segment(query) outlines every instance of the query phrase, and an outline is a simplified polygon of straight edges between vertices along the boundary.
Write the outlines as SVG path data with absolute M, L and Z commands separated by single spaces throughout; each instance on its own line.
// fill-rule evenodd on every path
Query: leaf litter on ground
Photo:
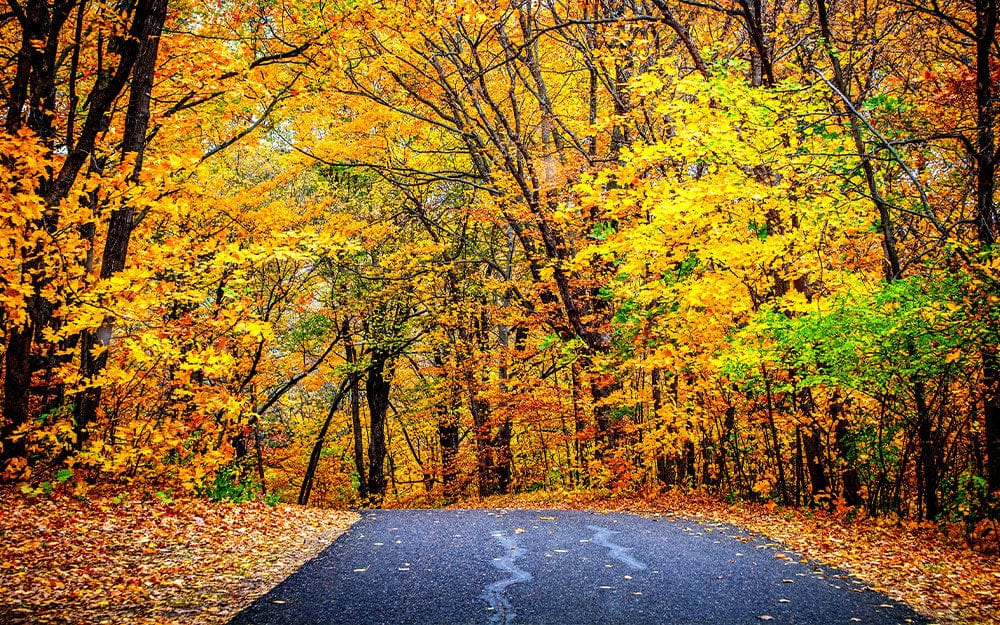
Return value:
M 66 496 L 25 498 L 15 493 L 0 493 L 0 622 L 7 624 L 176 624 L 213 625 L 225 623 L 241 609 L 262 595 L 335 540 L 358 518 L 353 513 L 282 505 L 273 508 L 258 502 L 237 504 L 192 500 L 127 502 L 116 504 L 109 498 L 82 501 Z

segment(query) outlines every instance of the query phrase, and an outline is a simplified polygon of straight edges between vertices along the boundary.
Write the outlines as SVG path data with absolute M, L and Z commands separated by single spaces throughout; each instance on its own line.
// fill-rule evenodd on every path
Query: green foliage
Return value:
M 284 341 L 288 347 L 294 347 L 315 340 L 319 339 L 331 332 L 334 328 L 334 322 L 329 316 L 322 314 L 314 314 L 304 317 L 292 328 L 284 335 Z
M 608 237 L 616 232 L 616 227 L 611 222 L 599 222 L 592 227 L 590 238 L 599 241 L 606 240 Z
M 828 385 L 872 395 L 894 392 L 916 380 L 930 380 L 956 371 L 961 365 L 961 354 L 975 339 L 976 328 L 967 323 L 961 312 L 961 292 L 956 284 L 947 282 L 929 283 L 919 277 L 886 284 L 874 292 L 841 296 L 817 312 L 790 316 L 774 308 L 761 310 L 747 328 L 735 335 L 731 342 L 731 352 L 725 356 L 724 372 L 737 381 L 758 375 L 756 363 L 785 367 L 796 371 L 796 384 L 806 387 Z
M 222 467 L 216 471 L 214 479 L 210 484 L 197 490 L 197 494 L 212 501 L 227 501 L 237 503 L 253 501 L 257 500 L 261 492 L 260 485 L 258 481 L 246 476 L 237 463 Z
M 1000 518 L 1000 505 L 990 497 L 987 480 L 981 476 L 967 471 L 954 478 L 948 478 L 942 481 L 942 491 L 945 495 L 946 503 L 944 514 L 947 519 L 954 522 L 961 522 L 971 529 L 978 522 L 987 518 L 995 519 Z
M 870 98 L 864 102 L 864 107 L 878 113 L 886 114 L 907 112 L 911 105 L 900 97 L 884 93 L 880 93 Z
M 68 468 L 64 468 L 57 471 L 52 480 L 42 481 L 36 485 L 26 484 L 22 485 L 20 489 L 21 493 L 30 498 L 51 494 L 58 486 L 70 480 L 73 476 L 73 471 Z

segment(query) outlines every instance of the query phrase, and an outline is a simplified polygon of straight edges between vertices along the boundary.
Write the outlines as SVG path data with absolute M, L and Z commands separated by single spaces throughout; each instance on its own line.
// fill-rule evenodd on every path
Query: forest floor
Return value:
M 712 497 L 687 493 L 666 493 L 644 499 L 602 496 L 596 493 L 575 491 L 561 494 L 541 493 L 488 498 L 459 504 L 454 507 L 567 509 L 632 512 L 637 514 L 686 517 L 703 522 L 723 522 L 767 536 L 811 560 L 846 570 L 871 588 L 904 602 L 942 625 L 1000 625 L 1000 556 L 996 552 L 998 536 L 993 533 L 984 547 L 992 548 L 992 554 L 971 549 L 958 528 L 898 520 L 857 518 L 849 511 L 825 512 L 777 507 L 773 504 L 736 503 L 728 504 Z
M 60 493 L 28 498 L 12 490 L 0 494 L 0 623 L 107 623 L 220 625 L 326 547 L 358 518 L 354 513 L 280 505 L 211 503 L 203 500 L 132 501 L 106 497 L 84 501 Z M 949 534 L 936 525 L 884 520 L 857 519 L 848 513 L 826 513 L 747 503 L 729 505 L 709 497 L 676 493 L 642 499 L 602 497 L 592 492 L 542 493 L 467 501 L 455 507 L 555 508 L 629 512 L 725 522 L 763 534 L 810 559 L 847 570 L 870 586 L 906 603 L 944 625 L 1000 625 L 1000 557 L 971 550 L 959 535 Z
M 358 518 L 352 513 L 282 505 L 272 508 L 261 503 L 231 504 L 194 500 L 123 501 L 119 498 L 95 498 L 87 502 L 63 494 L 25 498 L 18 493 L 0 492 L 0 622 L 7 624 L 163 624 L 220 625 L 325 548 Z

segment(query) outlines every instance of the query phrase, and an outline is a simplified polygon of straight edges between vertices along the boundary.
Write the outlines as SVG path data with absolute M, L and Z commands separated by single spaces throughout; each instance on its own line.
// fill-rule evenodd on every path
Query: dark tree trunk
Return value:
M 498 494 L 505 494 L 510 492 L 512 480 L 512 465 L 511 442 L 512 430 L 510 421 L 505 419 L 499 426 L 493 440 L 493 447 L 495 455 L 495 470 L 496 490 Z
M 510 440 L 509 424 L 506 424 L 507 430 L 506 437 L 503 432 L 504 424 L 500 425 L 500 431 L 494 431 L 493 410 L 489 402 L 479 397 L 480 376 L 486 377 L 484 372 L 480 371 L 470 356 L 466 354 L 467 361 L 464 372 L 464 380 L 469 409 L 473 419 L 476 448 L 478 492 L 484 497 L 506 492 L 510 485 L 511 473 L 509 444 Z M 462 341 L 471 352 L 471 341 L 475 341 L 479 349 L 485 351 L 490 348 L 488 336 L 489 319 L 484 314 L 474 320 L 475 328 L 474 335 L 466 331 L 462 332 Z M 507 372 L 501 367 L 500 378 L 505 380 Z M 506 339 L 502 339 L 501 343 L 506 343 Z
M 0 463 L 0 470 L 5 478 L 16 479 L 22 474 L 23 467 L 10 464 L 13 459 L 25 459 L 25 437 L 14 437 L 15 432 L 30 421 L 29 401 L 32 373 L 29 365 L 32 342 L 32 329 L 29 323 L 27 328 L 10 331 L 6 347 L 6 366 L 4 382 L 4 417 L 0 431 Z
M 25 111 L 27 107 L 27 126 L 51 146 L 52 114 L 56 103 L 55 90 L 59 40 L 62 28 L 77 2 L 70 0 L 51 6 L 43 0 L 32 0 L 25 4 L 23 13 L 14 11 L 22 30 L 22 39 L 13 82 L 9 91 L 5 130 L 15 132 L 25 124 Z M 123 38 L 118 49 L 118 63 L 105 79 L 97 80 L 89 96 L 88 112 L 79 134 L 54 177 L 42 185 L 44 201 L 50 209 L 38 226 L 54 233 L 59 224 L 59 205 L 68 195 L 82 168 L 92 156 L 99 135 L 105 130 L 113 107 L 132 75 L 140 50 L 146 41 L 154 6 L 166 6 L 166 0 L 140 0 L 133 13 L 133 20 L 127 36 Z M 45 285 L 40 277 L 33 277 L 32 286 L 35 293 L 30 298 L 28 323 L 20 327 L 8 328 L 8 345 L 5 357 L 4 402 L 0 462 L 5 465 L 24 451 L 21 443 L 9 440 L 9 435 L 29 422 L 31 405 L 30 398 L 33 373 L 39 369 L 32 361 L 34 343 L 51 321 L 53 305 L 42 297 L 41 292 Z M 25 271 L 33 276 L 39 276 L 45 259 L 39 254 L 25 262 Z
M 441 477 L 445 498 L 449 500 L 456 500 L 459 494 L 457 457 L 459 449 L 460 439 L 458 416 L 454 411 L 442 405 L 439 412 L 437 428 L 441 452 Z
M 772 440 L 774 459 L 777 470 L 779 491 L 783 505 L 788 505 L 790 501 L 788 491 L 784 463 L 783 453 L 779 435 L 774 416 L 773 397 L 772 387 L 770 378 L 766 369 L 762 366 L 762 374 L 765 383 L 767 419 L 769 432 Z
M 159 44 L 167 12 L 167 0 L 150 0 L 140 45 L 134 67 L 129 99 L 125 121 L 122 148 L 123 159 L 135 155 L 132 178 L 136 182 L 141 171 L 149 122 L 151 94 L 154 81 Z M 136 209 L 130 205 L 112 211 L 102 258 L 100 278 L 105 281 L 125 268 Z M 107 317 L 96 332 L 86 331 L 81 340 L 81 374 L 86 379 L 92 379 L 106 368 L 113 327 L 113 318 Z M 76 448 L 80 448 L 89 437 L 88 426 L 95 421 L 102 394 L 102 386 L 94 386 L 82 392 L 75 409 Z M 98 357 L 93 358 L 92 349 L 98 345 L 104 348 Z
M 470 412 L 473 419 L 476 447 L 478 487 L 480 496 L 486 497 L 497 493 L 497 483 L 494 464 L 491 426 L 489 418 L 490 414 L 489 403 L 477 397 L 476 386 L 474 382 L 475 374 L 470 369 L 466 374 L 466 385 Z
M 848 441 L 850 434 L 847 421 L 840 417 L 840 407 L 835 403 L 831 410 L 836 423 L 834 431 L 835 442 L 838 454 L 843 465 L 843 469 L 841 474 L 842 486 L 841 494 L 845 503 L 850 506 L 861 506 L 863 501 L 860 495 L 860 482 L 857 469 L 853 463 L 851 450 Z
M 1000 493 L 1000 362 L 995 351 L 987 349 L 982 353 L 984 386 L 983 400 L 984 406 L 986 449 L 986 470 L 988 486 L 991 493 Z
M 658 481 L 665 486 L 675 486 L 677 482 L 677 466 L 676 457 L 668 458 L 662 455 L 658 455 L 655 459 L 655 470 Z M 651 374 L 652 397 L 653 403 L 652 409 L 654 419 L 660 420 L 659 414 L 662 407 L 662 395 L 663 391 L 662 386 L 662 371 L 658 368 L 654 368 Z
M 56 79 L 59 39 L 63 25 L 77 3 L 73 0 L 52 4 L 44 0 L 30 0 L 20 6 L 24 13 L 15 12 L 7 15 L 16 17 L 21 28 L 21 37 L 14 78 L 9 90 L 5 126 L 8 132 L 13 133 L 23 126 L 27 113 L 27 126 L 49 144 L 53 134 L 52 116 L 55 107 Z
M 385 462 L 387 453 L 386 436 L 386 418 L 388 409 L 392 370 L 386 370 L 391 354 L 383 348 L 377 347 L 372 352 L 371 361 L 366 380 L 366 393 L 370 418 L 368 455 L 369 459 L 368 490 L 371 497 L 380 500 L 385 496 L 387 485 L 385 470 Z
M 688 481 L 692 486 L 696 484 L 696 450 L 694 442 L 690 439 L 685 442 L 684 463 L 684 472 Z
M 850 458 L 850 451 L 847 441 L 849 434 L 846 420 L 838 419 L 836 423 L 834 434 L 838 453 L 843 463 L 843 470 L 841 475 L 842 483 L 842 497 L 845 503 L 850 506 L 861 506 L 863 501 L 860 495 L 860 481 L 857 470 Z
M 808 473 L 811 486 L 811 497 L 807 503 L 811 508 L 819 505 L 828 506 L 832 502 L 831 483 L 823 464 L 825 453 L 821 429 L 816 423 L 806 427 L 801 439 L 801 449 L 804 454 L 805 466 Z M 811 393 L 808 389 L 798 393 L 794 397 L 797 408 L 805 416 L 811 418 L 815 409 L 814 401 Z
M 34 370 L 31 360 L 33 340 L 40 311 L 40 296 L 34 295 L 29 298 L 28 320 L 22 325 L 6 327 L 7 344 L 4 359 L 4 395 L 2 427 L 0 427 L 0 472 L 5 478 L 15 479 L 21 476 L 21 467 L 10 464 L 15 458 L 26 462 L 24 437 L 12 440 L 13 434 L 30 422 L 31 386 Z M 47 115 L 32 114 L 30 102 L 54 77 L 46 76 L 42 51 L 50 48 L 50 16 L 48 2 L 41 0 L 29 0 L 23 7 L 23 15 L 18 16 L 22 34 L 15 73 L 9 92 L 5 128 L 12 135 L 25 125 L 26 111 L 28 127 L 43 139 L 48 139 L 47 124 L 39 124 Z M 32 274 L 41 268 L 41 259 L 36 257 L 25 262 L 25 271 Z
M 608 401 L 620 386 L 611 374 L 592 372 L 590 389 L 591 397 L 594 408 L 594 416 L 600 438 L 600 443 L 595 450 L 602 456 L 604 451 L 612 449 L 617 446 L 619 429 L 613 418 L 613 405 Z M 592 369 L 592 362 L 588 357 L 586 366 Z M 599 353 L 605 353 L 609 348 L 601 347 Z
M 823 446 L 821 434 L 818 428 L 814 427 L 809 429 L 803 439 L 803 445 L 807 470 L 810 478 L 812 498 L 809 503 L 811 507 L 819 505 L 828 505 L 831 497 L 830 489 L 831 485 L 822 463 L 823 453 Z
M 360 406 L 361 396 L 357 377 L 352 377 L 349 386 L 349 395 L 353 441 L 353 452 L 356 471 L 358 475 L 358 494 L 362 502 L 368 499 L 368 487 L 364 457 L 363 430 L 360 415 Z M 348 363 L 355 364 L 357 360 L 356 350 L 350 339 L 349 330 L 349 322 L 345 321 L 342 329 L 345 345 L 345 357 Z
M 918 426 L 918 438 L 920 466 L 920 482 L 919 487 L 924 517 L 929 520 L 935 520 L 940 512 L 939 500 L 937 492 L 939 481 L 939 471 L 936 447 L 936 437 L 934 431 L 932 417 L 925 399 L 926 395 L 924 382 L 917 381 L 914 385 L 914 390 L 916 398 Z
M 805 480 L 804 462 L 803 455 L 803 444 L 802 440 L 801 429 L 797 426 L 795 429 L 795 438 L 796 442 L 794 470 L 795 474 L 795 493 L 794 502 L 795 506 L 800 506 L 802 502 L 803 488 Z
M 446 376 L 445 379 L 449 389 L 441 393 L 436 409 L 438 439 L 441 456 L 441 481 L 445 499 L 451 501 L 457 499 L 459 495 L 459 480 L 457 459 L 460 442 L 460 435 L 457 394 L 452 390 L 453 386 Z M 435 356 L 435 364 L 439 370 L 443 372 L 445 362 L 443 356 L 439 354 Z
M 722 479 L 728 472 L 727 464 L 730 456 L 727 449 L 727 445 L 731 446 L 731 455 L 733 466 L 733 472 L 736 484 L 741 490 L 745 490 L 743 484 L 744 467 L 735 420 L 736 410 L 735 406 L 729 406 L 726 410 L 720 433 L 720 439 L 715 460 L 717 468 L 716 475 L 712 478 L 706 471 L 703 482 L 714 486 L 719 484 Z
M 504 410 L 504 415 L 493 438 L 492 444 L 494 455 L 496 484 L 498 493 L 505 494 L 510 492 L 513 479 L 513 455 L 511 451 L 512 426 L 509 418 L 510 410 Z M 517 365 L 513 363 L 507 363 L 500 368 L 499 375 L 501 382 L 501 389 L 505 396 L 509 393 L 509 386 L 507 382 L 511 376 L 511 368 Z M 513 341 L 515 349 L 523 349 L 527 336 L 527 331 L 520 327 L 513 330 Z M 509 348 L 511 328 L 500 325 L 498 329 L 500 347 L 505 350 Z M 485 345 L 488 335 L 486 331 L 484 318 L 480 330 L 480 339 Z M 543 454 L 547 454 L 547 449 L 543 444 Z M 546 474 L 550 473 L 546 468 Z
M 976 0 L 976 25 L 975 29 L 976 47 L 976 111 L 977 117 L 976 156 L 976 184 L 977 198 L 976 223 L 979 242 L 986 254 L 993 255 L 996 241 L 997 212 L 994 203 L 997 153 L 994 127 L 996 119 L 994 81 L 990 62 L 996 37 L 998 14 L 996 0 Z M 995 345 L 985 345 L 982 350 L 984 427 L 986 441 L 987 481 L 990 492 L 1000 494 L 1000 364 Z

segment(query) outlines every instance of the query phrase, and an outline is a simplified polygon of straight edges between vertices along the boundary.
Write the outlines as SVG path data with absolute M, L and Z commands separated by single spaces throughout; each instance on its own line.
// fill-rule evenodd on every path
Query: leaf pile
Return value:
M 201 501 L 152 501 L 115 504 L 110 500 L 84 502 L 65 497 L 31 500 L 0 492 L 0 622 L 12 625 L 24 623 L 132 623 L 143 625 L 167 623 L 222 624 L 332 542 L 357 518 L 351 513 L 279 505 L 276 509 L 259 503 L 230 504 Z
M 933 526 L 872 520 L 852 521 L 832 514 L 813 514 L 790 510 L 771 511 L 761 505 L 744 505 L 729 510 L 723 520 L 772 537 L 791 549 L 824 563 L 841 567 L 880 591 L 943 623 L 1000 624 L 1000 561 L 994 556 L 986 556 L 947 539 Z
M 539 493 L 520 496 L 487 498 L 471 504 L 476 507 L 502 507 L 576 509 L 629 512 L 688 518 L 701 522 L 723 522 L 767 536 L 788 549 L 825 565 L 842 568 L 874 589 L 903 602 L 940 623 L 1000 625 L 1000 557 L 984 555 L 949 537 L 934 525 L 872 519 L 855 519 L 850 514 L 782 508 L 771 505 L 743 503 L 730 505 L 710 497 L 693 494 L 672 493 L 643 499 L 620 497 L 603 497 L 596 493 L 571 491 L 558 494 Z

